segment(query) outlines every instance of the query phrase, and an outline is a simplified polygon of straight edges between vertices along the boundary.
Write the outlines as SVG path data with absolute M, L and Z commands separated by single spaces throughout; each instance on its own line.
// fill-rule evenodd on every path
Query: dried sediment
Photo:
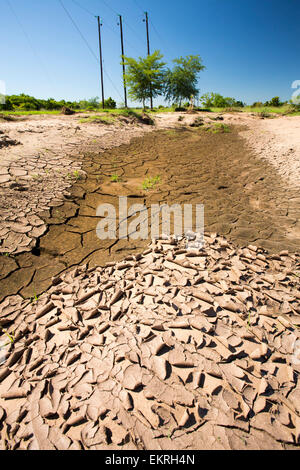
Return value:
M 222 237 L 211 234 L 206 236 L 203 251 L 186 251 L 186 241 L 158 240 L 141 255 L 128 257 L 121 262 L 108 264 L 105 268 L 88 269 L 83 266 L 53 280 L 53 286 L 35 303 L 29 303 L 18 297 L 8 298 L 0 305 L 0 324 L 15 336 L 15 342 L 0 370 L 0 434 L 2 448 L 21 449 L 282 449 L 299 446 L 300 432 L 299 381 L 300 364 L 297 355 L 300 317 L 299 277 L 300 255 L 284 252 L 272 256 L 254 246 L 237 248 Z
M 41 236 L 46 233 L 47 227 L 41 215 L 45 212 L 62 206 L 65 198 L 69 196 L 69 189 L 80 178 L 85 179 L 85 174 L 82 170 L 82 155 L 83 149 L 91 148 L 100 151 L 129 142 L 133 137 L 141 135 L 148 129 L 147 125 L 131 125 L 117 122 L 111 129 L 109 125 L 81 124 L 82 115 L 76 116 L 55 116 L 48 118 L 44 116 L 31 117 L 28 121 L 17 121 L 1 123 L 0 148 L 0 253 L 18 254 L 31 251 L 36 245 Z
M 51 284 L 51 278 L 73 266 L 87 263 L 89 267 L 102 266 L 108 261 L 115 261 L 144 250 L 149 242 L 144 240 L 114 240 L 100 241 L 95 231 L 99 220 L 96 216 L 98 207 L 103 204 L 113 204 L 118 216 L 120 195 L 128 197 L 128 207 L 137 204 L 145 205 L 150 212 L 152 204 L 191 204 L 195 206 L 200 203 L 205 205 L 205 226 L 207 231 L 221 233 L 239 246 L 254 244 L 275 253 L 287 249 L 293 253 L 300 246 L 300 200 L 296 191 L 289 190 L 271 166 L 251 155 L 240 136 L 238 127 L 232 126 L 230 133 L 214 133 L 184 128 L 148 133 L 141 137 L 132 139 L 130 143 L 103 152 L 96 143 L 94 149 L 82 155 L 83 167 L 76 174 L 78 178 L 65 178 L 64 184 L 75 183 L 69 194 L 60 194 L 62 170 L 56 181 L 51 173 L 40 179 L 30 179 L 30 191 L 19 191 L 20 187 L 3 191 L 3 204 L 8 206 L 6 212 L 0 210 L 0 252 L 5 256 L 0 256 L 0 301 L 7 296 L 19 294 L 26 299 L 45 292 Z M 160 183 L 147 192 L 143 187 L 146 178 L 160 175 Z M 136 130 L 133 126 L 130 134 L 118 132 L 112 126 L 111 139 L 131 138 Z M 58 158 L 53 160 L 49 157 L 43 161 L 53 166 Z M 118 174 L 119 183 L 112 183 L 111 177 Z M 107 135 L 100 145 L 109 145 Z M 44 210 L 37 216 L 32 216 L 37 209 Z M 62 166 L 67 162 L 61 157 L 59 162 Z M 65 166 L 63 172 L 74 174 Z M 20 252 L 6 256 L 15 249 Z M 23 210 L 27 203 L 27 213 Z

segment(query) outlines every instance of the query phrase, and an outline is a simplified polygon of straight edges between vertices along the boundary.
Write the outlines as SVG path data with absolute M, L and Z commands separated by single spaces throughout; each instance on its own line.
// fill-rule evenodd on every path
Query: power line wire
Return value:
M 83 40 L 93 56 L 96 60 L 98 63 L 99 61 L 99 60 L 88 42 L 79 28 L 69 12 L 65 6 L 62 0 L 58 0 L 65 12 L 71 21 L 73 25 L 76 29 L 77 31 L 80 35 L 82 39 Z
M 78 7 L 82 9 L 87 13 L 94 17 L 96 16 L 96 15 L 92 13 L 92 12 L 82 5 L 76 0 L 72 0 Z M 118 18 L 119 14 L 108 4 L 103 0 L 101 0 L 105 6 L 111 10 Z M 136 36 L 140 41 L 140 38 L 135 31 L 127 22 L 122 14 L 123 21 L 132 31 Z M 125 41 L 129 47 L 133 49 L 135 52 L 139 54 L 140 53 L 125 37 Z M 104 23 L 104 26 L 111 30 L 117 37 L 119 35 L 114 31 L 112 27 L 111 27 L 106 23 Z
M 119 35 L 115 30 L 114 32 L 113 28 L 104 22 L 103 21 L 103 26 L 107 28 L 119 39 Z M 125 38 L 124 40 L 127 45 L 132 49 L 136 51 L 135 52 L 139 53 L 135 47 L 136 46 L 134 46 Z
M 162 37 L 155 26 L 152 20 L 151 16 L 149 16 L 149 20 L 152 27 L 157 36 L 162 43 L 169 48 L 169 46 L 167 46 L 166 42 Z M 139 9 L 144 12 L 143 8 L 141 6 L 137 0 L 132 0 Z
M 6 0 L 8 5 L 16 20 L 19 26 L 27 40 L 28 43 L 32 51 L 40 65 L 43 70 L 44 73 L 49 82 L 53 83 L 53 81 L 49 74 L 49 73 L 44 63 L 34 47 L 31 41 L 30 37 L 20 19 L 10 1 L 11 0 Z
M 94 17 L 96 16 L 88 9 L 82 5 L 76 0 L 72 0 L 74 4 L 75 4 L 80 8 L 84 10 L 85 12 Z M 133 46 L 125 37 L 125 41 L 129 47 L 139 54 L 140 52 L 135 48 L 137 47 Z M 111 11 L 115 13 L 117 17 L 119 16 L 114 9 L 103 0 L 101 0 Z M 123 21 L 133 32 L 138 38 L 140 40 L 139 36 L 137 35 L 133 29 L 127 22 L 123 16 Z M 111 27 L 106 23 L 104 21 L 104 26 L 111 30 L 117 37 L 119 35 L 114 31 L 112 27 Z
M 95 15 L 88 9 L 84 6 L 80 4 L 77 0 L 72 0 L 74 4 L 75 4 L 80 8 L 90 15 L 94 17 Z
M 122 101 L 123 99 L 123 98 L 119 91 L 110 77 L 105 68 L 104 67 L 104 72 L 114 89 L 121 99 Z
M 166 46 L 167 46 L 166 42 L 165 41 L 160 34 L 156 28 L 150 16 L 150 23 L 154 31 L 161 42 Z
M 142 9 L 142 8 L 136 0 L 133 0 L 133 1 L 140 10 L 144 13 L 144 9 Z
M 120 14 L 115 10 L 104 0 L 100 0 L 105 6 L 118 16 Z
M 78 26 L 69 12 L 65 6 L 62 0 L 59 0 L 60 3 L 67 15 L 78 32 L 91 53 L 98 63 L 100 63 L 99 59 L 93 50 Z M 121 98 L 122 100 L 122 97 L 111 78 L 110 77 L 107 71 L 104 68 L 104 73 L 105 73 L 108 79 L 117 93 Z
M 119 16 L 119 13 L 104 0 L 100 0 L 102 3 L 116 15 Z M 131 30 L 139 40 L 140 42 L 141 40 L 141 39 L 134 29 L 131 26 L 123 17 L 123 21 Z
M 123 20 L 126 25 L 134 34 L 138 39 L 139 41 L 143 43 L 143 41 L 133 28 L 131 26 L 124 18 Z

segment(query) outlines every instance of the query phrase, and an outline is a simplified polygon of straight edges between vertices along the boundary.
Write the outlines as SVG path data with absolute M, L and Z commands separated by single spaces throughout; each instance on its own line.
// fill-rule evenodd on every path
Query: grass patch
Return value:
M 171 136 L 175 136 L 177 135 L 177 131 L 175 130 L 168 130 L 163 133 L 166 135 Z
M 111 182 L 113 183 L 117 183 L 121 182 L 121 176 L 120 178 L 117 174 L 113 174 L 111 177 Z
M 272 114 L 279 114 L 300 115 L 300 109 L 294 108 L 296 107 L 290 104 L 286 104 L 279 107 L 270 107 L 264 106 L 258 107 L 246 106 L 242 108 L 235 107 L 229 108 L 208 108 L 194 107 L 195 111 L 220 113 L 225 112 L 244 112 L 257 113 L 266 112 Z M 95 113 L 102 114 L 128 117 L 133 116 L 139 118 L 145 112 L 140 108 L 136 108 L 128 109 L 124 108 L 118 109 L 96 109 L 95 107 L 94 111 L 87 109 L 76 110 L 76 114 L 81 113 Z M 17 117 L 35 115 L 61 115 L 61 109 L 55 110 L 42 110 L 31 110 L 27 111 L 23 110 L 5 111 L 1 111 L 0 115 L 3 119 L 6 117 L 13 116 Z M 165 113 L 175 112 L 175 107 L 164 107 L 162 108 L 146 109 L 146 114 Z
M 37 303 L 39 299 L 39 296 L 35 293 L 34 292 L 34 297 L 33 297 L 30 299 L 33 304 Z
M 66 178 L 70 180 L 71 180 L 75 179 L 77 183 L 79 181 L 80 181 L 85 178 L 84 177 L 83 174 L 81 174 L 78 170 L 74 170 L 76 171 L 73 171 L 73 173 L 67 173 Z
M 15 342 L 15 335 L 13 333 L 11 334 L 8 333 L 7 330 L 4 329 L 0 327 L 0 331 L 4 333 L 7 337 L 9 340 L 9 342 L 3 346 L 6 346 L 10 344 L 14 344 Z
M 202 127 L 204 125 L 204 121 L 202 117 L 198 116 L 192 124 L 190 124 L 190 127 L 199 128 L 197 127 Z
M 19 110 L 15 111 L 1 111 L 0 117 L 14 116 L 16 117 L 20 116 L 37 115 L 57 115 L 61 114 L 61 110 L 53 110 L 51 111 L 47 110 L 43 110 L 35 111 L 37 110 L 27 111 L 22 111 Z
M 81 123 L 95 123 L 112 124 L 115 122 L 115 118 L 113 116 L 99 115 L 93 115 L 86 118 L 81 119 L 80 122 Z
M 76 181 L 80 181 L 82 178 L 82 176 L 78 170 L 75 170 L 73 173 L 73 175 L 76 180 Z
M 266 118 L 273 118 L 274 116 L 272 114 L 265 111 L 263 111 L 259 113 L 256 114 L 263 119 Z
M 161 177 L 159 176 L 157 176 L 152 178 L 150 177 L 145 179 L 144 183 L 143 181 L 143 187 L 142 185 L 143 190 L 148 191 L 155 188 L 155 186 L 161 182 Z
M 143 110 L 121 109 L 115 109 L 113 110 L 109 109 L 107 110 L 101 110 L 101 114 L 93 115 L 80 119 L 80 123 L 86 123 L 97 122 L 105 124 L 111 124 L 115 122 L 118 117 L 130 118 L 138 121 L 142 121 Z
M 33 174 L 32 176 L 31 174 L 32 179 L 38 182 L 43 180 L 43 177 L 41 175 L 37 174 Z
M 231 131 L 229 126 L 225 124 L 221 123 L 217 123 L 212 127 L 206 128 L 206 130 L 216 134 L 217 133 L 230 133 Z
M 211 111 L 215 113 L 234 112 L 243 112 L 259 114 L 262 113 L 274 114 L 287 115 L 300 115 L 300 109 L 294 108 L 296 107 L 290 104 L 286 104 L 280 107 L 262 106 L 254 107 L 250 106 L 246 106 L 242 108 L 210 108 L 210 112 Z

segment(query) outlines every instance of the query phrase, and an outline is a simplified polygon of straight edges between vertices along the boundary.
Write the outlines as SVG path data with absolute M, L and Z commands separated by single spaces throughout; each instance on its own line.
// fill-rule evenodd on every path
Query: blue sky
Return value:
M 290 99 L 292 92 L 291 85 L 294 80 L 300 80 L 300 4 L 299 0 L 185 0 L 98 0 L 62 0 L 96 56 L 98 52 L 97 22 L 93 15 L 100 15 L 103 19 L 103 51 L 105 72 L 105 96 L 111 96 L 119 103 L 123 101 L 119 30 L 116 13 L 123 14 L 126 54 L 135 57 L 146 54 L 146 38 L 143 11 L 149 11 L 151 50 L 160 49 L 169 65 L 173 58 L 190 54 L 200 54 L 207 69 L 201 75 L 199 83 L 201 94 L 212 91 L 237 98 L 249 103 L 266 100 L 278 95 L 284 100 Z M 0 80 L 5 80 L 7 94 L 27 93 L 39 98 L 76 99 L 88 98 L 100 95 L 99 65 L 62 7 L 59 0 L 1 0 L 0 45 Z

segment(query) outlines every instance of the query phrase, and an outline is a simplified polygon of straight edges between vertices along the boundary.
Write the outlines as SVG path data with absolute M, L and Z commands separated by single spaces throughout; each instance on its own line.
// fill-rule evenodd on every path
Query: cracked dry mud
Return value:
M 300 257 L 286 252 L 271 256 L 254 246 L 238 249 L 224 238 L 211 234 L 206 236 L 204 248 L 199 251 L 187 251 L 185 241 L 159 240 L 141 255 L 126 257 L 123 261 L 100 268 L 77 267 L 71 272 L 53 279 L 52 286 L 34 305 L 18 296 L 7 299 L 1 306 L 0 316 L 2 325 L 15 334 L 15 345 L 8 348 L 6 361 L 0 368 L 0 445 L 2 449 L 80 450 L 203 449 L 290 449 L 299 447 L 300 431 L 300 359 L 299 318 L 300 310 L 299 277 L 292 274 L 300 268 Z
M 95 149 L 84 154 L 82 161 L 81 179 L 73 187 L 69 194 L 65 193 L 64 202 L 57 198 L 50 202 L 51 209 L 40 213 L 39 217 L 29 216 L 14 222 L 23 230 L 19 237 L 26 237 L 26 224 L 34 226 L 35 235 L 40 237 L 34 253 L 29 252 L 13 256 L 0 256 L 0 289 L 2 298 L 20 293 L 24 298 L 34 297 L 45 291 L 50 286 L 52 277 L 75 265 L 87 262 L 90 267 L 103 266 L 107 261 L 119 259 L 146 246 L 147 242 L 99 240 L 96 235 L 96 226 L 100 219 L 96 217 L 96 209 L 101 204 L 111 203 L 118 209 L 118 195 L 128 196 L 128 204 L 145 203 L 149 208 L 152 203 L 187 204 L 203 203 L 205 207 L 205 226 L 207 231 L 214 231 L 226 236 L 241 246 L 253 243 L 275 252 L 285 249 L 295 251 L 299 247 L 300 233 L 299 219 L 300 211 L 300 201 L 298 191 L 287 187 L 280 179 L 272 166 L 250 154 L 239 134 L 240 128 L 232 126 L 231 133 L 214 134 L 200 129 L 192 130 L 183 128 L 150 133 L 142 137 L 133 139 L 131 143 L 99 153 Z M 161 183 L 150 191 L 144 191 L 142 187 L 145 177 L 161 176 Z M 112 174 L 119 174 L 120 183 L 111 183 Z M 45 183 L 41 180 L 33 183 L 38 186 Z M 51 190 L 44 194 L 51 198 Z M 67 180 L 66 187 L 71 184 Z
M 100 154 L 97 143 L 84 153 L 81 164 L 75 155 L 61 166 L 80 169 L 81 179 L 70 189 L 52 180 L 53 187 L 42 213 L 28 221 L 26 214 L 16 221 L 15 231 L 21 233 L 18 248 L 26 253 L 0 257 L 0 291 L 5 300 L 0 303 L 0 326 L 7 332 L 0 337 L 0 449 L 101 449 L 135 450 L 142 449 L 294 449 L 300 446 L 300 351 L 299 238 L 299 190 L 280 178 L 273 167 L 250 152 L 240 134 L 242 128 L 232 126 L 230 134 L 215 134 L 198 129 L 177 129 L 155 132 Z M 205 246 L 199 251 L 186 250 L 186 241 L 158 240 L 145 250 L 147 242 L 102 242 L 96 238 L 96 208 L 103 203 L 117 204 L 118 195 L 128 196 L 129 205 L 139 203 L 204 203 L 206 212 Z M 145 177 L 161 176 L 161 184 L 148 192 L 141 190 Z M 23 245 L 27 225 L 35 229 L 36 247 Z M 36 179 L 32 184 L 40 195 L 43 182 Z M 119 174 L 120 183 L 111 183 L 111 174 Z M 55 197 L 65 189 L 63 201 Z M 7 177 L 0 165 L 0 176 Z M 14 338 L 13 345 L 7 335 Z

